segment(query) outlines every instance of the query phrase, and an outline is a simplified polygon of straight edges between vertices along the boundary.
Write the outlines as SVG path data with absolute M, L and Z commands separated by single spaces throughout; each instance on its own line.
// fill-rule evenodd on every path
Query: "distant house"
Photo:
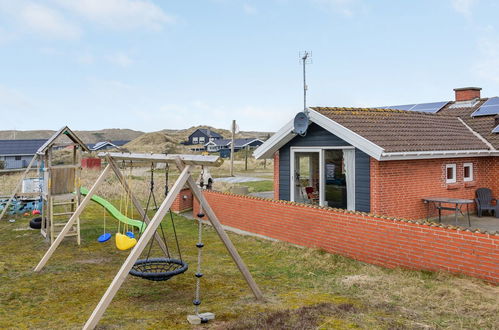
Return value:
M 27 167 L 31 160 L 34 156 L 39 148 L 48 140 L 46 139 L 29 139 L 25 140 L 0 140 L 0 167 L 3 167 L 5 169 L 19 169 Z
M 100 151 L 110 149 L 118 149 L 129 142 L 131 141 L 127 140 L 116 140 L 114 141 L 104 141 L 98 142 L 94 144 L 87 144 L 88 148 L 92 151 Z
M 188 141 L 185 142 L 186 145 L 202 145 L 201 149 L 204 149 L 204 145 L 208 142 L 219 140 L 224 138 L 221 135 L 209 129 L 197 129 L 188 137 Z M 200 148 L 195 148 L 198 149 Z
M 231 139 L 220 139 L 218 140 L 214 140 L 209 142 L 205 144 L 205 150 L 209 152 L 217 152 L 221 150 L 227 149 L 231 149 Z M 255 148 L 263 144 L 263 141 L 257 138 L 246 138 L 242 139 L 235 139 L 234 146 L 234 151 L 236 152 L 242 149 L 247 147 L 251 148 Z

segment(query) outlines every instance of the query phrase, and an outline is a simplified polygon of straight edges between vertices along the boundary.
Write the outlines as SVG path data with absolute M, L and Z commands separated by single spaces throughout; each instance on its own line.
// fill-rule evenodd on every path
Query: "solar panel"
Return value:
M 447 101 L 442 101 L 444 102 L 438 102 L 426 103 L 418 104 L 411 109 L 409 110 L 413 111 L 417 111 L 426 112 L 436 113 L 448 103 Z
M 495 115 L 499 114 L 499 97 L 493 97 L 488 100 L 477 110 L 473 113 L 471 115 L 472 117 L 481 116 L 491 115 Z
M 493 129 L 492 132 L 493 133 L 499 133 L 499 125 Z
M 391 109 L 398 110 L 413 111 L 424 112 L 435 113 L 437 112 L 445 106 L 448 102 L 449 101 L 444 101 L 442 102 L 433 102 L 429 103 L 413 104 L 402 105 L 390 106 L 380 107 L 378 108 Z
M 410 110 L 417 104 L 409 104 L 407 105 L 389 106 L 383 107 L 379 107 L 382 108 L 386 109 L 403 110 Z

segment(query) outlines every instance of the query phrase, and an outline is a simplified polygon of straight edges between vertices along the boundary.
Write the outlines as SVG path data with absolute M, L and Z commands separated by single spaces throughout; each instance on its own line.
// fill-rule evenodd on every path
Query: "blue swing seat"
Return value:
M 98 239 L 98 242 L 102 243 L 108 241 L 111 237 L 112 235 L 109 233 L 105 233 L 101 235 L 100 235 Z
M 135 238 L 135 236 L 133 232 L 128 231 L 124 234 L 130 238 Z

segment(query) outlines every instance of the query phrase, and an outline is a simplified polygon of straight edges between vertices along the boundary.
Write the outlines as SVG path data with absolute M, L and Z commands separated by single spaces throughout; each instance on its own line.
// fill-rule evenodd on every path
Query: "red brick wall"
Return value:
M 171 210 L 176 213 L 179 213 L 190 210 L 193 208 L 193 195 L 190 189 L 186 188 L 182 190 L 181 190 L 179 194 L 178 194 L 171 207 Z
M 308 247 L 317 248 L 354 258 L 361 261 L 388 267 L 399 267 L 437 271 L 441 270 L 475 276 L 499 284 L 499 236 L 485 233 L 475 233 L 447 228 L 434 224 L 424 224 L 371 215 L 365 213 L 323 208 L 283 201 L 267 200 L 249 196 L 237 195 L 208 191 L 204 191 L 206 197 L 222 224 L 254 233 Z M 194 200 L 194 215 L 199 208 L 199 204 Z
M 279 182 L 280 184 L 279 177 L 280 173 L 279 168 L 279 151 L 277 151 L 274 155 L 274 178 L 273 182 L 274 196 L 273 198 L 275 199 L 279 199 Z
M 455 97 L 456 101 L 464 101 L 471 100 L 476 98 L 480 98 L 481 92 L 480 90 L 473 89 L 469 89 L 467 90 L 455 90 Z
M 422 197 L 444 197 L 474 199 L 476 189 L 482 187 L 491 187 L 499 195 L 499 163 L 497 157 L 479 157 L 473 158 L 428 159 L 420 160 L 388 161 L 381 162 L 371 158 L 371 213 L 410 219 L 421 219 L 426 217 L 426 206 L 422 201 Z M 457 182 L 453 184 L 445 184 L 445 164 L 457 164 Z M 463 163 L 473 163 L 473 172 L 474 182 L 463 182 Z M 473 210 L 474 205 L 470 205 Z

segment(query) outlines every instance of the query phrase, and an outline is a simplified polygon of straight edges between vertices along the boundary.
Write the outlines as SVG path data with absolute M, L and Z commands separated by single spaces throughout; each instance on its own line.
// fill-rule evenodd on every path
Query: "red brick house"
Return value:
M 274 158 L 274 191 L 276 199 L 295 201 L 411 219 L 418 219 L 426 217 L 426 207 L 421 198 L 430 196 L 474 199 L 476 188 L 489 187 L 499 198 L 499 97 L 481 98 L 479 87 L 455 89 L 455 101 L 372 108 L 351 108 L 311 107 L 308 113 L 309 125 L 305 135 L 295 134 L 293 120 L 289 122 L 254 152 L 256 158 Z

